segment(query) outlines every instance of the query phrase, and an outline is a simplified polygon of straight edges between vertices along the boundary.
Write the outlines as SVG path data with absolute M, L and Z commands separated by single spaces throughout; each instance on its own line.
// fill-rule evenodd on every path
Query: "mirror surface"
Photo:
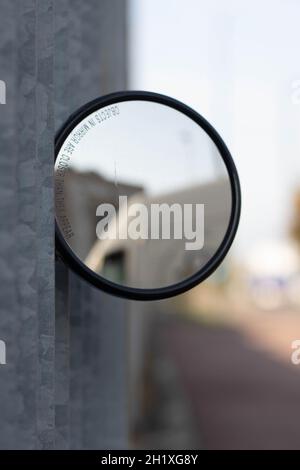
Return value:
M 161 103 L 141 100 L 119 102 L 97 110 L 86 117 L 73 129 L 62 144 L 55 163 L 55 199 L 57 223 L 64 238 L 70 248 L 85 266 L 106 279 L 125 286 L 147 289 L 169 286 L 190 277 L 204 267 L 216 253 L 228 228 L 232 205 L 232 194 L 228 171 L 215 144 L 205 131 L 193 120 L 181 112 Z

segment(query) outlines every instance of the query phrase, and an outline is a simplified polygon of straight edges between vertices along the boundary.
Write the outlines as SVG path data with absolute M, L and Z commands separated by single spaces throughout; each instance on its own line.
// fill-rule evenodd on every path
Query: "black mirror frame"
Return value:
M 75 254 L 64 239 L 55 217 L 55 229 L 56 247 L 62 258 L 73 271 L 95 286 L 112 295 L 134 300 L 157 300 L 169 298 L 185 292 L 203 281 L 212 274 L 224 259 L 234 239 L 239 223 L 241 207 L 241 193 L 238 175 L 233 159 L 227 147 L 217 132 L 203 117 L 186 105 L 172 98 L 157 93 L 142 91 L 124 91 L 110 94 L 96 99 L 86 104 L 73 113 L 58 131 L 55 140 L 55 161 L 64 142 L 75 126 L 90 114 L 99 109 L 119 102 L 136 100 L 160 103 L 175 109 L 189 117 L 201 127 L 211 138 L 221 154 L 229 175 L 232 195 L 232 208 L 228 227 L 222 242 L 214 255 L 203 268 L 188 278 L 175 284 L 160 288 L 145 289 L 122 286 L 106 279 L 90 270 Z

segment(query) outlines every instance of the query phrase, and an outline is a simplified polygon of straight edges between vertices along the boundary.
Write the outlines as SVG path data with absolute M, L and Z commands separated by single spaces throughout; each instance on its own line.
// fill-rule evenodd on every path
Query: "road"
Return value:
M 289 362 L 290 350 L 286 351 L 286 361 L 281 360 L 271 349 L 261 347 L 261 341 L 263 326 L 267 332 L 276 329 L 274 336 L 286 335 L 286 343 L 290 349 L 290 329 L 282 328 L 283 322 L 287 326 L 288 318 L 270 320 L 267 327 L 263 317 L 261 332 L 254 317 L 255 327 L 247 326 L 204 324 L 195 320 L 167 315 L 156 324 L 154 335 L 152 377 L 156 391 L 156 399 L 150 413 L 152 418 L 164 416 L 164 421 L 156 419 L 156 425 L 146 440 L 147 445 L 164 445 L 170 448 L 239 449 L 300 449 L 300 366 L 294 366 Z M 260 333 L 260 342 L 253 341 L 255 329 Z M 300 324 L 297 317 L 298 332 L 300 337 Z M 297 330 L 293 336 L 297 339 Z M 266 343 L 271 344 L 270 337 Z

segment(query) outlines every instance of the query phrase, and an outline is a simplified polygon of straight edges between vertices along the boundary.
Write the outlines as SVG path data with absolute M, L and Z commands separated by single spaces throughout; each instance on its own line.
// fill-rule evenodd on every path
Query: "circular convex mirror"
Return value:
M 85 105 L 70 117 L 58 133 L 56 140 L 55 179 L 56 235 L 57 249 L 70 267 L 94 285 L 112 294 L 138 300 L 152 300 L 170 297 L 185 291 L 207 278 L 220 264 L 230 247 L 238 225 L 240 210 L 240 192 L 238 176 L 231 155 L 221 138 L 209 123 L 192 109 L 172 98 L 148 92 L 121 92 L 97 99 Z

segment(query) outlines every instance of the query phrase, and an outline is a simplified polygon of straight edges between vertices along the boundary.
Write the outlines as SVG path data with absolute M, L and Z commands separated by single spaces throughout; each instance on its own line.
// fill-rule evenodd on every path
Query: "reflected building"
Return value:
M 132 196 L 128 201 L 128 206 L 142 203 L 151 214 L 150 206 L 156 204 L 167 204 L 170 208 L 173 204 L 177 204 L 183 209 L 186 204 L 204 204 L 204 245 L 202 249 L 194 250 L 187 250 L 185 246 L 186 240 L 184 236 L 180 239 L 172 238 L 164 240 L 143 239 L 133 240 L 129 238 L 123 239 L 115 239 L 97 240 L 85 260 L 86 264 L 94 271 L 113 281 L 120 282 L 126 285 L 141 288 L 157 288 L 178 282 L 194 274 L 210 260 L 220 245 L 227 229 L 231 208 L 231 194 L 227 179 L 219 178 L 211 182 L 189 187 L 185 189 L 152 198 L 141 192 Z M 123 227 L 128 218 L 126 209 L 126 213 L 121 208 L 116 217 L 115 225 Z
M 129 197 L 138 192 L 144 191 L 141 186 L 119 183 L 118 185 L 99 174 L 94 172 L 80 172 L 73 169 L 69 168 L 65 177 L 66 181 L 64 188 L 65 207 L 67 207 L 68 216 L 73 232 L 77 234 L 72 240 L 72 248 L 80 259 L 85 258 L 96 241 L 96 232 L 95 228 L 97 223 L 96 210 L 99 204 L 104 203 L 108 203 L 112 204 L 116 207 L 118 203 L 118 192 Z M 81 230 L 82 226 L 86 227 L 84 231 Z

